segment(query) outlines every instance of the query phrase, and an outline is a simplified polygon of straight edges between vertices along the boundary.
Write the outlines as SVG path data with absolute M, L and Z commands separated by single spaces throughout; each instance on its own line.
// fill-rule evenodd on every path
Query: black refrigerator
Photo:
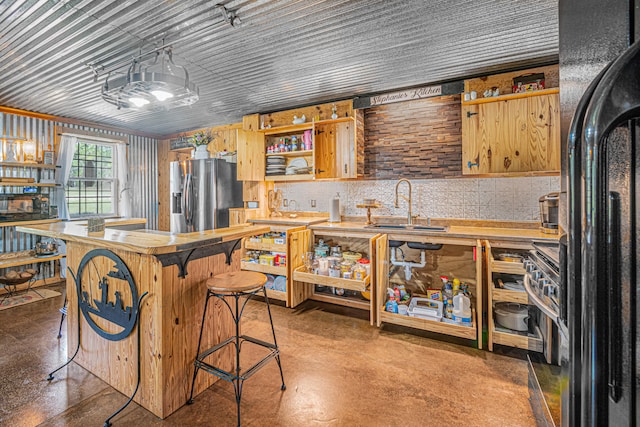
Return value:
M 636 405 L 640 389 L 638 380 L 639 347 L 638 308 L 639 247 L 638 242 L 640 170 L 640 148 L 638 144 L 640 109 L 640 45 L 638 41 L 638 6 L 632 1 L 562 0 L 560 4 L 560 48 L 561 108 L 564 124 L 561 210 L 566 218 L 562 228 L 567 233 L 566 258 L 563 267 L 567 306 L 562 323 L 569 335 L 569 354 L 563 366 L 567 381 L 563 393 L 562 419 L 565 426 L 640 426 L 640 417 Z

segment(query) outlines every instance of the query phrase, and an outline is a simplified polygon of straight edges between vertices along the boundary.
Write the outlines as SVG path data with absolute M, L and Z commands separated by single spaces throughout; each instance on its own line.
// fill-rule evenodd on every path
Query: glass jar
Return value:
M 354 266 L 354 262 L 346 259 L 345 258 L 340 265 L 341 275 L 344 278 L 351 278 L 352 267 Z M 348 273 L 348 277 L 345 277 L 345 273 Z
M 366 270 L 364 266 L 362 264 L 358 263 L 353 267 L 353 278 L 356 280 L 364 280 L 367 274 L 366 275 Z
M 365 270 L 366 271 L 365 276 L 371 275 L 370 274 L 371 267 L 370 262 L 370 260 L 366 258 L 362 258 L 357 261 L 357 264 L 362 266 Z
M 325 243 L 323 239 L 320 239 L 318 243 L 314 248 L 316 257 L 326 257 L 328 254 L 329 250 L 329 246 Z
M 341 268 L 339 264 L 335 262 L 331 262 L 329 266 L 329 276 L 331 277 L 340 278 L 341 276 Z
M 342 258 L 342 254 L 341 247 L 339 246 L 332 246 L 330 252 L 330 256 L 340 258 Z

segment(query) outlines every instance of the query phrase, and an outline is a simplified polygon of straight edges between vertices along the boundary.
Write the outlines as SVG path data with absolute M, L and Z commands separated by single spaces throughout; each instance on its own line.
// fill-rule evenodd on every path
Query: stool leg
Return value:
M 240 296 L 238 294 L 234 294 L 235 300 L 235 316 L 234 320 L 235 324 L 235 336 L 236 358 L 236 376 L 234 386 L 235 393 L 236 397 L 237 409 L 237 423 L 238 427 L 240 427 L 241 423 L 240 404 L 242 392 L 242 382 L 240 378 L 240 332 L 239 327 L 240 321 L 239 300 Z
M 197 363 L 201 348 L 201 344 L 205 322 L 206 315 L 208 304 L 210 297 L 210 293 L 211 292 L 207 291 L 207 295 L 206 297 L 202 320 L 201 329 L 199 336 L 198 346 L 197 348 L 196 359 L 194 362 L 195 370 L 194 368 L 194 373 L 192 381 L 192 385 L 190 394 L 190 398 L 188 399 L 187 404 L 193 404 L 193 395 L 196 377 L 199 370 L 199 367 Z
M 273 336 L 274 344 L 278 353 L 275 357 L 277 363 L 279 368 L 282 382 L 281 390 L 286 390 L 286 386 L 284 380 L 281 364 L 278 345 L 277 344 L 275 331 L 271 313 L 269 301 L 265 287 L 262 288 L 264 295 L 264 297 L 268 312 L 271 327 Z
M 60 322 L 58 335 L 57 337 L 58 339 L 61 338 L 61 331 L 64 319 L 65 319 L 67 307 L 67 299 L 65 295 L 65 298 L 63 306 L 60 310 L 61 314 L 61 318 Z

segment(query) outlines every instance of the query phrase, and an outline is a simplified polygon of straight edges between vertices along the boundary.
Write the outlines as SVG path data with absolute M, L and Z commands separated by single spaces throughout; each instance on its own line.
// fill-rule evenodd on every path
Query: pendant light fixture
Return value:
M 155 51 L 155 56 L 152 62 L 141 61 L 139 57 L 133 59 L 126 73 L 112 72 L 108 74 L 102 87 L 102 96 L 104 100 L 114 105 L 119 109 L 124 108 L 155 110 L 167 110 L 177 107 L 191 105 L 199 100 L 199 87 L 190 80 L 188 70 L 184 67 L 173 62 L 171 46 Z

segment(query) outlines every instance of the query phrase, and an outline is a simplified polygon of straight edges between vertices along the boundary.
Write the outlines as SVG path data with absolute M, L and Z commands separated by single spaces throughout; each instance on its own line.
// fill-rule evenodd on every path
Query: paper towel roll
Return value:
M 330 212 L 329 222 L 340 222 L 341 220 L 340 207 L 340 200 L 337 196 L 331 200 L 330 208 Z

